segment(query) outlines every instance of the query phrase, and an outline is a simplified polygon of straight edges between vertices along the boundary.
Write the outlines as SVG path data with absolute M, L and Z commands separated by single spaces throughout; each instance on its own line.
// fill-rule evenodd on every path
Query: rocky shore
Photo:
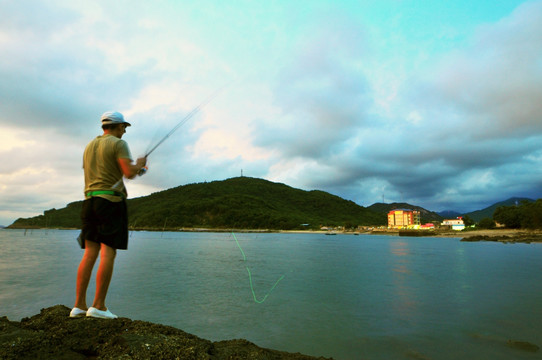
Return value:
M 498 228 L 496 229 L 484 229 L 463 231 L 443 230 L 408 230 L 400 231 L 396 229 L 389 230 L 387 229 L 383 229 L 372 231 L 371 234 L 380 235 L 411 236 L 418 237 L 425 236 L 447 238 L 451 237 L 456 238 L 461 238 L 461 241 L 494 241 L 508 243 L 533 243 L 542 242 L 542 230 L 508 229 Z
M 257 359 L 267 360 L 282 359 L 300 360 L 323 359 L 296 353 L 290 353 L 262 348 L 244 339 L 211 342 L 173 327 L 125 318 L 106 320 L 91 318 L 69 318 L 70 309 L 62 305 L 42 309 L 40 313 L 29 318 L 24 318 L 19 322 L 8 320 L 5 316 L 0 318 L 0 359 L 148 359 L 210 359 L 214 360 Z
M 542 242 L 542 231 L 510 230 L 496 230 L 476 231 L 471 232 L 467 232 L 461 241 L 475 242 L 476 241 L 489 241 L 507 243 L 538 243 Z

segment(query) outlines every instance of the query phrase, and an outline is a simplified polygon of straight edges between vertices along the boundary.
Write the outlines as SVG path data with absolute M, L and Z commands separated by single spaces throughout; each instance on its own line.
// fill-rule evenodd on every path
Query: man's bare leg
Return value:
M 79 266 L 77 275 L 76 286 L 76 294 L 75 307 L 84 310 L 88 309 L 86 302 L 86 294 L 93 268 L 100 250 L 100 244 L 92 241 L 85 240 L 85 251 Z
M 101 244 L 101 251 L 100 262 L 96 278 L 96 292 L 94 300 L 92 307 L 96 308 L 103 311 L 107 310 L 105 305 L 105 301 L 109 285 L 112 277 L 114 265 L 116 254 L 116 249 L 110 247 L 104 244 Z

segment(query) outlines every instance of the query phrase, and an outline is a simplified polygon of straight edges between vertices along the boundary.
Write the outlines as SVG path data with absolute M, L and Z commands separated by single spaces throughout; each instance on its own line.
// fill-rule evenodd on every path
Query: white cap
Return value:
M 103 113 L 101 117 L 102 125 L 115 124 L 127 124 L 127 126 L 131 126 L 131 124 L 125 121 L 124 117 L 121 113 L 113 111 L 109 111 L 104 113 Z

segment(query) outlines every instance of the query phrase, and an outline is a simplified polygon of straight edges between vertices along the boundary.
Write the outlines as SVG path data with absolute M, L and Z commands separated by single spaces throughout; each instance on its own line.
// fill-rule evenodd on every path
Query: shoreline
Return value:
M 329 358 L 311 356 L 298 353 L 292 353 L 260 347 L 244 339 L 225 340 L 213 342 L 185 332 L 174 327 L 126 318 L 108 320 L 91 318 L 69 318 L 70 309 L 63 305 L 56 305 L 48 308 L 41 309 L 40 313 L 29 318 L 23 318 L 20 322 L 8 320 L 7 316 L 0 316 L 0 359 L 7 359 L 104 359 L 117 359 L 121 358 L 132 359 L 206 359 L 213 360 L 246 359 L 324 360 Z
M 161 229 L 140 228 L 135 229 L 129 229 L 129 231 L 170 232 L 232 233 L 274 233 L 297 234 L 347 235 L 382 235 L 401 236 L 449 238 L 461 238 L 461 241 L 488 241 L 511 242 L 542 242 L 542 230 L 514 229 L 496 228 L 498 229 L 477 229 L 465 231 L 443 230 L 410 230 L 388 229 L 377 229 L 358 231 L 318 230 L 287 230 L 265 229 L 223 229 L 201 228 Z M 53 228 L 7 227 L 0 230 L 80 230 L 76 228 Z
M 452 238 L 459 238 L 463 241 L 495 241 L 507 243 L 520 242 L 528 243 L 535 242 L 542 242 L 542 230 L 512 229 L 480 229 L 464 231 L 444 230 L 446 231 L 432 230 L 411 230 L 401 231 L 397 229 L 387 229 L 359 232 L 352 232 L 334 231 L 333 234 L 356 235 L 383 235 L 398 236 L 421 237 Z M 320 233 L 325 234 L 329 232 L 325 231 L 314 231 L 303 230 L 299 231 L 278 231 L 282 233 Z
M 457 231 L 450 230 L 442 232 L 438 231 L 426 231 L 428 230 L 413 231 L 413 233 L 422 233 L 422 236 L 427 236 L 441 238 L 461 238 L 461 241 L 471 242 L 480 241 L 488 241 L 508 243 L 520 243 L 542 242 L 542 230 L 512 229 L 477 229 L 479 230 Z M 402 235 L 398 232 L 388 232 L 389 235 L 410 236 L 417 236 L 415 235 Z M 373 234 L 386 234 L 383 232 L 373 232 Z

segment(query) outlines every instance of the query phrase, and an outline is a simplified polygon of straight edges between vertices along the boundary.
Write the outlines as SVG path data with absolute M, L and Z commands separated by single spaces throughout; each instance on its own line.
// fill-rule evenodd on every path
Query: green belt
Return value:
M 86 196 L 89 197 L 100 195 L 108 195 L 124 197 L 124 194 L 121 193 L 116 191 L 108 190 L 100 190 L 96 191 L 90 191 L 86 193 Z

